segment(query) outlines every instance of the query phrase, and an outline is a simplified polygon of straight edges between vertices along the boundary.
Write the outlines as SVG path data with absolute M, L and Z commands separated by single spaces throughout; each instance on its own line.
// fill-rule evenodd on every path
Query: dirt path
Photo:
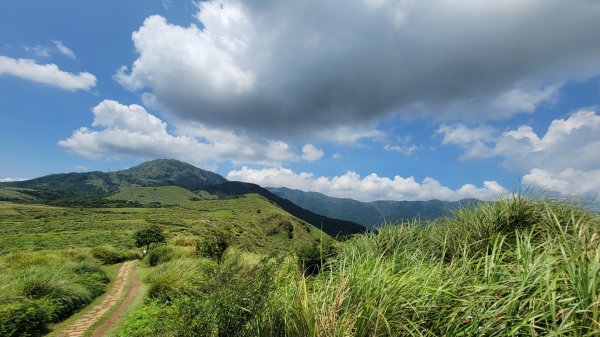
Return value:
M 126 308 L 135 297 L 139 286 L 136 271 L 137 261 L 129 261 L 122 264 L 119 270 L 115 283 L 110 291 L 101 302 L 89 309 L 70 326 L 61 333 L 57 335 L 61 337 L 80 337 L 84 335 L 86 331 L 101 319 L 112 307 L 116 305 L 125 294 L 128 285 L 131 281 L 131 286 L 126 298 L 115 312 L 99 327 L 92 333 L 92 336 L 103 336 L 106 331 L 115 323 Z

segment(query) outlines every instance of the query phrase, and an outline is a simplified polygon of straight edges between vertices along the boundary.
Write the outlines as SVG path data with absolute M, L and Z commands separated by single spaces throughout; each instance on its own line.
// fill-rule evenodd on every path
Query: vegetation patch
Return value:
M 178 205 L 197 199 L 197 195 L 181 187 L 175 186 L 162 186 L 158 187 L 127 187 L 119 189 L 118 191 L 106 198 L 110 200 L 116 200 L 134 202 L 144 205 L 148 205 L 157 207 Z

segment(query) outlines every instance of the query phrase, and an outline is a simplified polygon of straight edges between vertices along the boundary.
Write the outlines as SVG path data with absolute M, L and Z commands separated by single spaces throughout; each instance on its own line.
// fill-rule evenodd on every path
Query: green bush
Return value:
M 146 263 L 150 266 L 155 266 L 162 263 L 172 260 L 175 255 L 175 251 L 173 247 L 166 245 L 161 245 L 149 251 L 146 255 L 145 259 Z
M 52 320 L 52 310 L 51 305 L 48 301 L 38 300 L 22 300 L 18 303 L 0 305 L 0 336 L 7 337 L 35 337 L 45 335 L 48 331 L 48 325 Z
M 136 337 L 159 336 L 165 336 L 163 325 L 166 307 L 163 303 L 156 301 L 149 301 L 137 310 L 131 313 L 127 318 L 124 324 L 120 325 L 115 334 L 118 337 Z
M 54 309 L 52 315 L 58 319 L 63 318 L 80 308 L 91 302 L 93 298 L 93 294 L 91 290 L 85 286 L 81 279 L 78 280 L 69 270 L 63 269 L 50 268 L 43 266 L 31 266 L 23 271 L 20 275 L 18 281 L 18 286 L 22 294 L 32 299 L 48 299 L 52 301 Z
M 213 272 L 216 267 L 215 262 L 206 259 L 188 258 L 180 258 L 158 265 L 148 276 L 146 280 L 149 284 L 148 295 L 150 298 L 158 300 L 162 302 L 168 302 L 181 295 L 189 294 L 190 295 L 201 295 L 201 288 L 203 283 Z
M 97 246 L 92 248 L 92 254 L 95 258 L 99 260 L 104 264 L 114 264 L 130 260 L 134 260 L 140 258 L 140 253 L 135 251 L 129 250 L 125 251 L 123 250 L 119 250 L 112 246 L 106 245 L 101 246 Z
M 200 256 L 209 258 L 220 262 L 225 252 L 229 245 L 226 237 L 222 234 L 214 234 L 216 235 L 206 237 L 201 239 L 196 242 L 196 251 Z
M 319 273 L 327 261 L 330 260 L 336 256 L 338 252 L 333 240 L 329 239 L 326 239 L 303 246 L 298 250 L 297 255 L 300 268 L 306 273 L 310 275 L 315 275 Z

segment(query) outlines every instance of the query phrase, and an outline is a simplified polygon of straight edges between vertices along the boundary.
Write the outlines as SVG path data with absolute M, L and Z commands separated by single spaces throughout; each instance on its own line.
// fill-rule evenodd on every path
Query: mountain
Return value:
M 206 186 L 202 190 L 212 194 L 217 195 L 222 197 L 227 196 L 237 196 L 252 193 L 259 194 L 291 214 L 313 225 L 329 235 L 335 236 L 361 233 L 366 231 L 365 227 L 349 219 L 341 220 L 333 217 L 329 217 L 314 213 L 295 204 L 289 200 L 280 197 L 266 189 L 258 185 L 249 183 L 237 182 L 227 182 L 217 185 Z
M 418 217 L 422 219 L 432 219 L 443 216 L 448 214 L 450 210 L 455 209 L 462 205 L 476 204 L 479 201 L 475 199 L 466 199 L 454 202 L 436 200 L 422 201 L 385 201 L 363 202 L 352 199 L 330 197 L 320 193 L 314 192 L 307 192 L 285 188 L 268 188 L 269 191 L 282 198 L 286 199 L 299 206 L 319 214 L 338 219 L 354 221 L 364 226 L 375 227 L 385 223 L 393 223 Z
M 0 200 L 19 202 L 37 201 L 63 206 L 98 207 L 137 207 L 151 205 L 162 206 L 180 204 L 188 200 L 212 198 L 211 194 L 228 197 L 252 193 L 259 194 L 289 213 L 333 236 L 360 233 L 366 231 L 366 228 L 352 221 L 333 219 L 302 208 L 285 199 L 280 197 L 257 185 L 238 182 L 229 182 L 220 175 L 197 168 L 189 164 L 174 160 L 159 159 L 146 162 L 129 169 L 109 173 L 97 172 L 54 174 L 26 181 L 0 183 Z M 198 191 L 197 195 L 189 191 Z
M 158 159 L 143 163 L 135 167 L 129 169 L 108 173 L 96 171 L 94 172 L 54 174 L 30 180 L 0 184 L 0 186 L 5 186 L 41 190 L 49 190 L 78 195 L 89 195 L 115 191 L 124 187 L 178 186 L 190 190 L 197 190 L 209 185 L 218 184 L 228 181 L 217 174 L 197 168 L 189 164 L 175 160 Z

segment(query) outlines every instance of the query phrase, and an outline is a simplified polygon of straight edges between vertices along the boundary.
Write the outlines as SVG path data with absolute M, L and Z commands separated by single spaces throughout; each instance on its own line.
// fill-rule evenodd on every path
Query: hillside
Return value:
M 159 187 L 126 187 L 120 189 L 115 193 L 106 198 L 107 200 L 125 201 L 136 202 L 142 205 L 165 206 L 179 205 L 189 201 L 199 199 L 197 195 L 184 188 L 176 186 L 163 186 Z
M 0 201 L 19 202 L 33 202 L 37 200 L 37 198 L 27 193 L 32 192 L 30 190 L 12 187 L 0 187 Z
M 174 160 L 157 159 L 143 163 L 133 168 L 109 173 L 101 172 L 70 173 L 54 174 L 26 181 L 1 183 L 0 186 L 32 189 L 57 191 L 65 196 L 76 195 L 89 195 L 114 191 L 124 187 L 178 186 L 190 190 L 196 190 L 208 185 L 223 183 L 226 179 L 217 174 L 197 168 L 189 164 Z
M 266 253 L 290 251 L 318 239 L 323 234 L 318 229 L 291 215 L 262 197 L 254 194 L 226 200 L 201 200 L 187 203 L 184 205 L 165 208 L 77 208 L 11 204 L 0 204 L 0 255 L 13 251 L 59 250 L 68 248 L 89 247 L 104 245 L 110 245 L 120 249 L 134 249 L 133 234 L 135 230 L 155 224 L 159 225 L 174 244 L 185 245 L 193 245 L 196 239 L 218 233 L 222 233 L 228 237 L 231 245 L 245 251 Z
M 236 196 L 251 193 L 255 193 L 261 195 L 291 214 L 321 229 L 326 233 L 333 236 L 355 234 L 365 232 L 367 228 L 349 220 L 342 220 L 328 217 L 314 213 L 309 210 L 303 208 L 286 199 L 282 198 L 255 184 L 239 182 L 227 182 L 222 184 L 209 186 L 203 188 L 204 191 L 221 196 Z
M 364 226 L 378 226 L 385 222 L 393 223 L 417 217 L 424 219 L 432 219 L 448 215 L 449 211 L 459 207 L 477 203 L 478 201 L 474 199 L 469 199 L 453 202 L 436 200 L 422 201 L 386 201 L 362 202 L 352 199 L 331 197 L 317 192 L 307 192 L 285 188 L 268 188 L 269 191 L 282 198 L 286 199 L 299 206 L 319 214 L 338 219 L 354 221 Z

